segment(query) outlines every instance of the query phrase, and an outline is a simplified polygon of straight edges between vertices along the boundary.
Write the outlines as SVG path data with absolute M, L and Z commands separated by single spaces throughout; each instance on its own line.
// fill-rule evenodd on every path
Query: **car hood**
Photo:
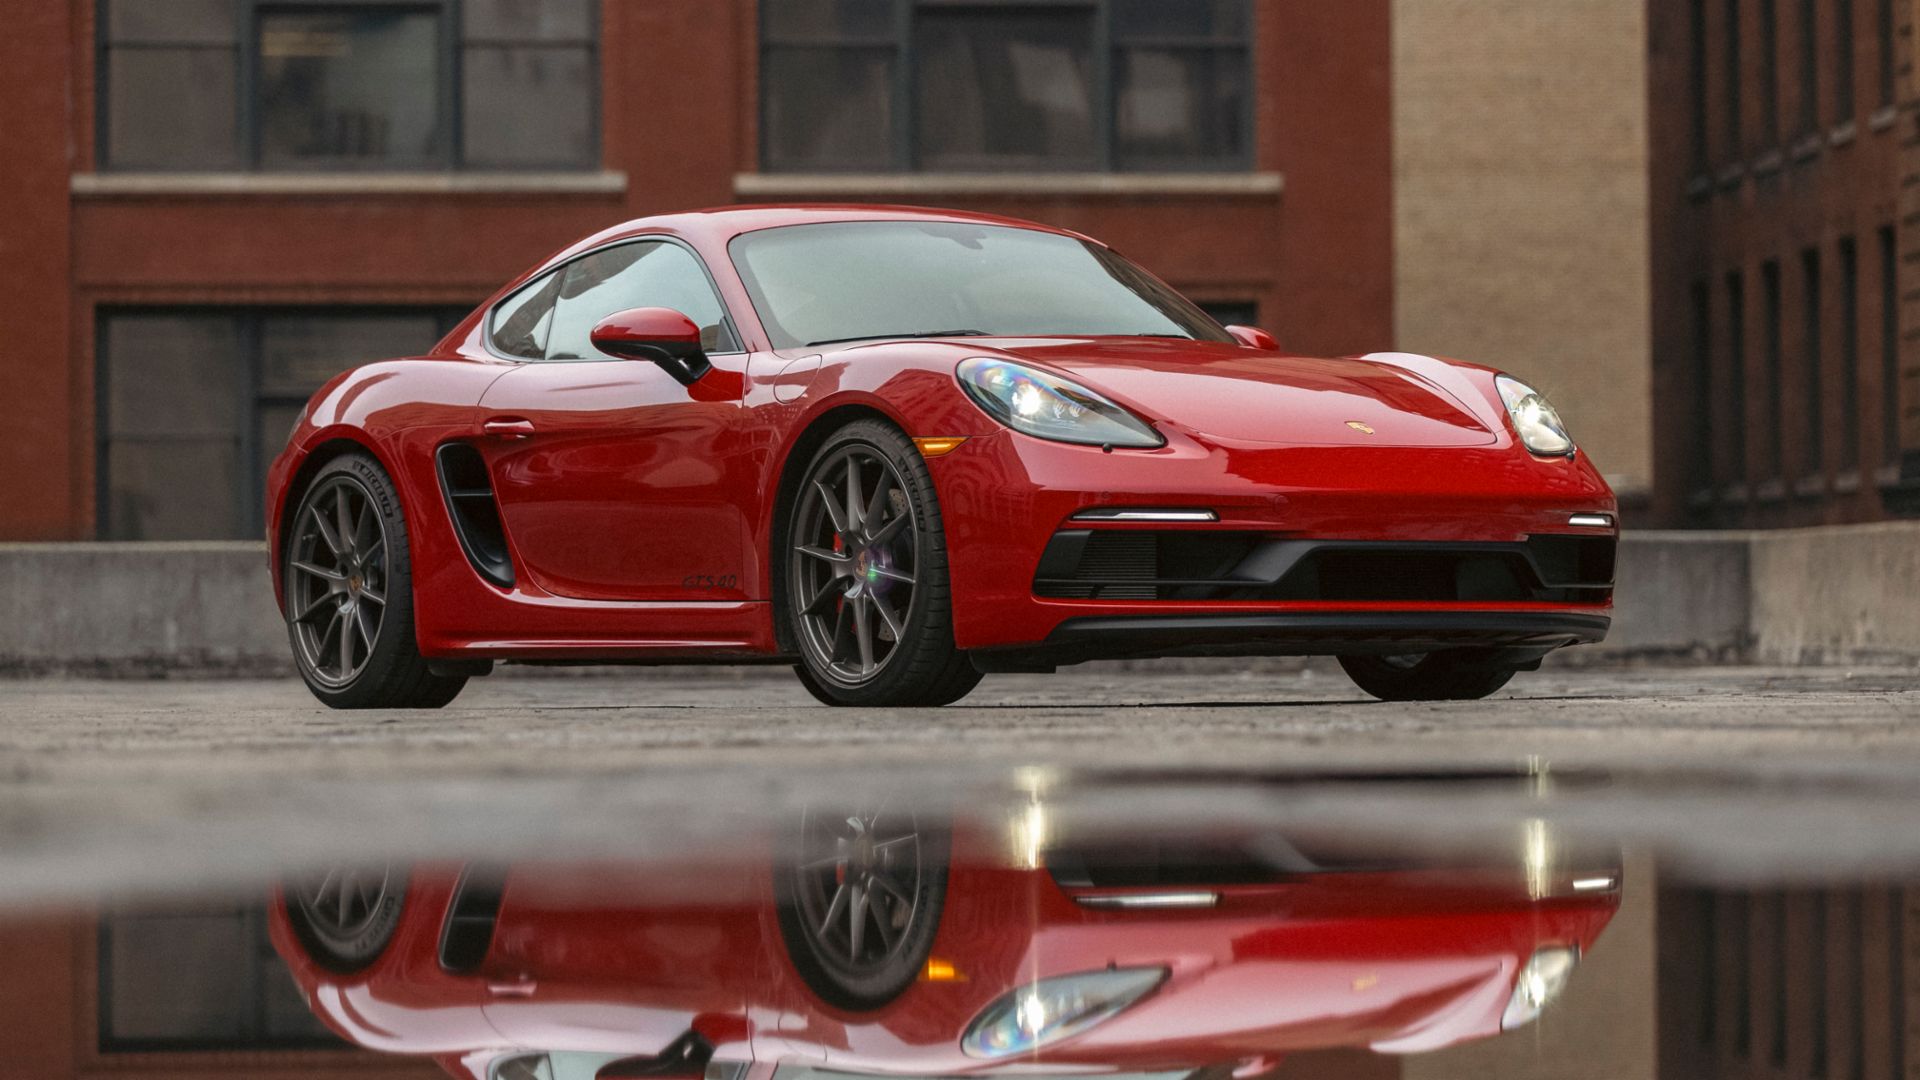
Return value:
M 1233 344 L 1149 339 L 980 342 L 975 351 L 1038 364 L 1062 373 L 1137 410 L 1150 420 L 1168 421 L 1202 435 L 1239 443 L 1282 445 L 1350 445 L 1432 447 L 1485 446 L 1498 441 L 1493 427 L 1452 391 L 1408 367 L 1367 358 L 1323 359 L 1252 350 Z

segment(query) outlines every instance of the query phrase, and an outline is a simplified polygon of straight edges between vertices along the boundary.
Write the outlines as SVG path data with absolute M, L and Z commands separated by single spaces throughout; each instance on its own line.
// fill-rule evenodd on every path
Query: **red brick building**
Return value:
M 1915 5 L 1909 0 L 1680 0 L 1649 5 L 1656 440 L 1656 513 L 1664 521 L 1709 526 L 1767 527 L 1855 522 L 1920 512 L 1920 230 L 1914 229 L 1920 156 L 1914 108 Z
M 0 539 L 221 539 L 259 535 L 261 473 L 305 396 L 334 369 L 420 348 L 507 278 L 577 236 L 643 214 L 746 201 L 882 201 L 961 206 L 1044 220 L 1101 236 L 1236 320 L 1259 319 L 1301 351 L 1371 350 L 1392 342 L 1392 168 L 1387 0 L 1223 0 L 1170 6 L 1139 0 L 1005 0 L 430 0 L 350 4 L 307 0 L 5 0 L 9 61 L 0 70 L 6 153 L 0 322 L 17 328 L 1 358 L 13 428 L 0 444 Z

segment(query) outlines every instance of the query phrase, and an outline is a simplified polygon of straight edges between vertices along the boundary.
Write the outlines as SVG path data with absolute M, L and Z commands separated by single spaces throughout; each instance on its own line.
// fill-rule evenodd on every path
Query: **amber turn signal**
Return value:
M 966 437 L 919 437 L 912 440 L 924 457 L 930 458 L 944 455 L 956 449 L 966 441 Z

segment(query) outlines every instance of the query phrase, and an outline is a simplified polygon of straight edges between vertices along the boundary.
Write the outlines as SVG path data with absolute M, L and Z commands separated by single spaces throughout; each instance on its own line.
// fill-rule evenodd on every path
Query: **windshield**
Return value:
M 783 227 L 745 234 L 733 240 L 729 251 L 775 348 L 792 348 L 889 337 L 966 336 L 1065 337 L 1118 335 L 1230 341 L 1230 337 L 1198 308 L 1113 251 L 1072 237 L 1018 228 L 960 223 L 902 222 L 831 223 Z

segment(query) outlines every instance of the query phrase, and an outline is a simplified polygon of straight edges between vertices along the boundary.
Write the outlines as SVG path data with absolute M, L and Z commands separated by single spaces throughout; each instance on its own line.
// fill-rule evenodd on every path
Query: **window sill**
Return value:
M 807 173 L 744 173 L 734 176 L 734 194 L 744 197 L 830 197 L 853 198 L 950 195 L 969 196 L 1059 196 L 1162 197 L 1166 196 L 1277 197 L 1284 190 L 1284 176 L 1274 172 L 1231 173 L 861 173 L 857 174 Z
M 72 175 L 70 189 L 75 197 L 210 196 L 351 196 L 497 194 L 620 195 L 627 190 L 627 178 L 624 172 L 430 172 L 362 173 L 128 173 L 85 173 Z
M 1776 149 L 1764 153 L 1755 160 L 1752 167 L 1753 174 L 1758 178 L 1765 178 L 1778 173 L 1783 169 L 1785 162 L 1784 154 L 1780 150 Z
M 1852 121 L 1848 121 L 1834 127 L 1830 132 L 1828 137 L 1830 145 L 1837 148 L 1851 144 L 1858 136 L 1858 125 Z
M 1793 485 L 1793 494 L 1795 498 L 1806 499 L 1821 498 L 1829 495 L 1824 475 L 1814 475 L 1801 478 Z
M 1898 118 L 1898 109 L 1894 106 L 1889 105 L 1881 108 L 1874 113 L 1869 120 L 1869 128 L 1876 132 L 1881 132 L 1889 129 L 1894 126 Z

